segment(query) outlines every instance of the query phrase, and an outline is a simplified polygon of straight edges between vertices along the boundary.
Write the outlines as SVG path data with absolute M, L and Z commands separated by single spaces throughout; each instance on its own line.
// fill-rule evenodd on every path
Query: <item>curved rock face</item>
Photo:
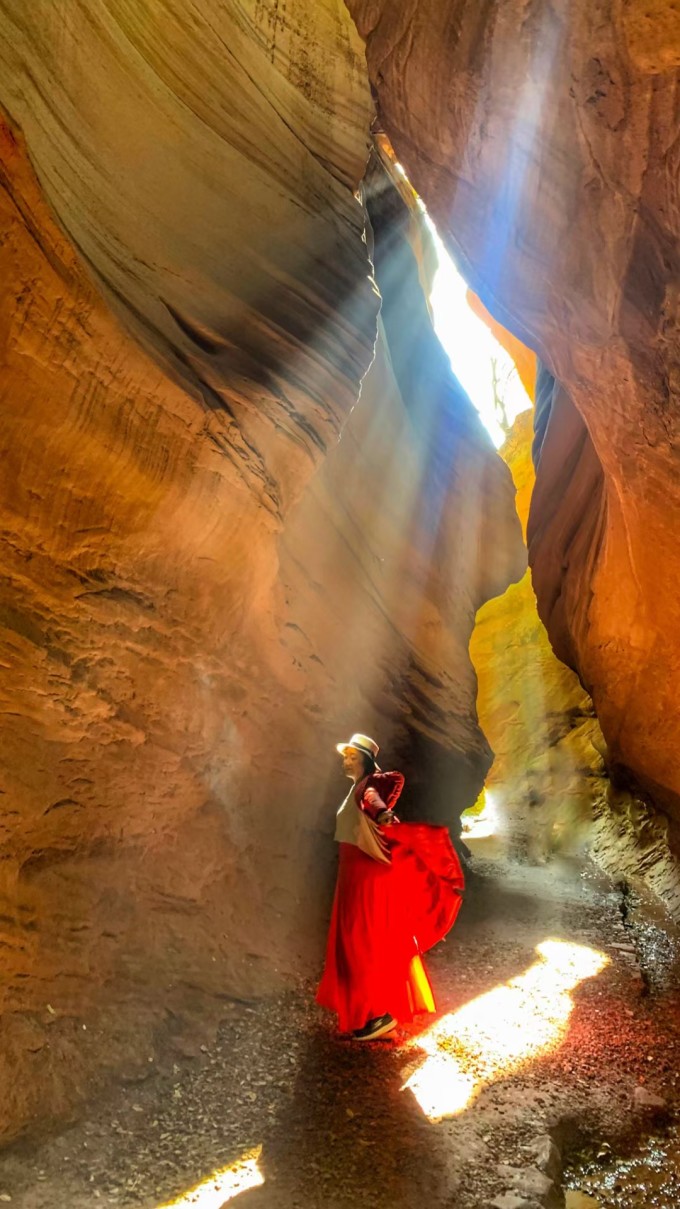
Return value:
M 591 593 L 583 591 L 584 583 L 594 582 L 602 542 L 607 529 L 606 491 L 604 473 L 583 420 L 565 390 L 542 367 L 538 374 L 533 457 L 537 470 L 528 528 L 534 589 L 556 653 L 570 667 L 579 668 L 579 652 L 588 645 L 589 615 L 593 603 Z
M 668 828 L 662 815 L 618 777 L 618 770 L 610 767 L 608 750 L 591 700 L 573 671 L 556 657 L 538 613 L 529 570 L 523 578 L 480 608 L 469 648 L 478 679 L 477 705 L 480 724 L 494 751 L 494 760 L 486 780 L 483 824 L 491 833 L 490 843 L 523 858 L 544 861 L 557 852 L 579 855 L 585 850 L 613 879 L 624 879 L 657 896 L 674 919 L 680 918 L 680 870 L 669 846 Z M 514 476 L 519 516 L 526 526 L 534 478 L 531 453 L 535 438 L 532 412 L 519 415 L 501 451 Z M 547 430 L 545 411 L 554 395 L 552 414 L 565 403 L 564 393 L 544 371 L 540 371 L 535 434 L 542 439 Z M 568 557 L 568 544 L 555 521 L 544 533 L 546 559 Z M 585 430 L 573 407 L 562 416 L 561 438 L 554 448 L 569 451 L 568 433 L 579 435 Z M 505 330 L 492 322 L 494 333 L 524 370 L 528 355 Z M 573 456 L 564 458 L 564 492 L 573 492 L 578 481 Z M 581 440 L 581 474 L 588 468 L 588 442 Z M 602 481 L 598 463 L 590 462 L 594 488 Z M 556 485 L 560 480 L 558 465 L 553 468 Z
M 409 655 L 396 666 L 392 657 L 386 671 L 402 761 L 412 772 L 408 791 L 420 815 L 450 823 L 478 795 L 491 754 L 475 718 L 476 680 L 467 650 L 477 607 L 523 574 L 526 564 L 511 478 L 498 458 L 473 406 L 452 373 L 449 361 L 434 332 L 421 282 L 428 275 L 420 260 L 423 250 L 427 261 L 427 229 L 415 205 L 410 206 L 390 181 L 390 170 L 374 155 L 365 180 L 366 202 L 372 230 L 372 254 L 383 301 L 376 361 L 363 386 L 361 402 L 347 430 L 350 437 L 362 441 L 360 462 L 344 481 L 346 462 L 341 445 L 317 478 L 338 500 L 349 495 L 353 509 L 363 508 L 363 530 L 351 545 L 379 560 L 371 576 L 389 614 L 391 626 L 410 639 Z M 378 648 L 368 644 L 365 658 L 371 667 Z M 357 577 L 344 574 L 349 584 Z
M 216 4 L 135 6 L 124 3 L 24 4 L 0 3 L 0 99 L 12 116 L 0 129 L 2 237 L 2 488 L 3 583 L 0 598 L 3 841 L 0 1057 L 8 1090 L 0 1118 L 3 1135 L 42 1114 L 61 1112 L 82 1092 L 92 1071 L 150 1060 L 159 1028 L 173 1036 L 235 989 L 257 991 L 279 967 L 309 969 L 318 938 L 312 928 L 296 937 L 297 910 L 323 795 L 308 756 L 317 742 L 307 717 L 296 710 L 292 657 L 280 664 L 283 623 L 275 613 L 277 541 L 285 515 L 347 419 L 372 358 L 379 301 L 364 238 L 365 213 L 353 194 L 365 170 L 371 106 L 360 40 L 341 1 L 288 5 L 272 24 L 268 7 Z M 13 132 L 21 126 L 45 195 L 41 195 Z M 312 901 L 330 870 L 319 860 L 320 876 L 308 889 Z M 333 718 L 319 685 L 318 709 Z
M 180 1016 L 193 986 L 216 992 L 242 983 L 249 924 L 263 904 L 239 812 L 230 809 L 249 770 L 247 701 L 251 691 L 248 641 L 238 642 L 257 597 L 276 576 L 272 520 L 229 458 L 215 446 L 204 410 L 139 349 L 97 296 L 70 244 L 51 221 L 20 149 L 7 127 L 2 127 L 2 379 L 2 591 L 0 595 L 3 825 L 2 934 L 5 957 L 0 995 L 7 1087 L 0 1128 L 11 1132 L 36 1113 L 60 1111 L 82 1089 L 86 1070 L 152 1052 L 158 1000 Z M 95 1030 L 92 1012 L 106 1000 L 103 1028 L 107 1041 Z
M 680 818 L 680 724 L 675 704 L 680 674 L 675 518 L 680 514 L 678 455 L 680 208 L 677 203 L 680 13 L 666 5 L 532 4 L 514 0 L 479 5 L 468 0 L 428 0 L 416 6 L 377 0 L 350 0 L 350 8 L 366 41 L 370 76 L 395 150 L 477 293 L 497 317 L 539 353 L 562 386 L 541 450 L 530 532 L 530 554 L 541 612 L 558 653 L 575 667 L 592 696 L 614 761 L 623 764 Z
M 344 184 L 341 206 L 322 220 L 337 231 L 335 284 L 364 264 L 357 288 L 366 326 L 348 314 L 340 287 L 331 321 L 293 356 L 289 344 L 264 384 L 218 357 L 221 391 L 239 398 L 232 418 L 205 405 L 205 392 L 193 388 L 212 354 L 205 348 L 180 373 L 175 350 L 152 333 L 142 349 L 107 306 L 70 241 L 52 219 L 16 135 L 5 123 L 0 144 L 2 394 L 0 515 L 4 556 L 0 598 L 3 868 L 0 889 L 4 961 L 0 985 L 0 1058 L 8 1090 L 0 1119 L 3 1136 L 72 1105 L 96 1072 L 128 1067 L 137 1078 L 161 1041 L 178 1046 L 233 993 L 255 993 L 282 976 L 316 970 L 333 870 L 332 814 L 343 789 L 333 745 L 355 727 L 379 734 L 388 759 L 421 771 L 410 779 L 409 810 L 450 821 L 476 796 L 488 764 L 489 750 L 474 720 L 474 677 L 466 650 L 476 607 L 525 566 L 511 480 L 451 375 L 430 329 L 407 234 L 412 220 L 390 200 L 388 181 L 371 201 L 377 248 L 390 241 L 393 272 L 382 284 L 387 301 L 377 358 L 341 437 L 305 488 L 319 445 L 337 430 L 374 342 L 376 293 L 355 202 Z M 313 281 L 301 260 L 296 287 L 309 299 Z M 238 350 L 241 331 L 223 321 L 222 336 Z M 303 400 L 283 424 L 282 397 Z M 82 202 L 82 230 L 100 221 Z M 233 229 L 247 225 L 234 201 Z M 254 331 L 270 322 L 249 312 Z M 117 309 L 129 321 L 129 299 Z
M 671 703 L 680 656 L 675 647 L 674 628 L 675 592 L 669 600 L 674 554 L 668 545 L 674 524 L 676 487 L 669 448 L 666 469 L 653 468 L 644 453 L 639 458 L 651 477 L 645 486 L 640 479 L 641 467 L 631 467 L 631 477 L 610 481 L 584 422 L 565 389 L 544 372 L 544 398 L 537 411 L 536 453 L 537 477 L 528 533 L 534 585 L 540 610 L 558 655 L 577 671 L 591 691 L 608 746 L 610 764 L 616 774 L 630 780 L 629 769 L 651 797 L 670 810 L 671 821 L 678 822 L 677 795 L 679 784 L 676 750 L 676 723 Z M 647 540 L 642 524 L 649 524 Z
M 341 0 L 322 0 L 313 6 L 294 0 L 282 10 L 204 0 L 187 15 L 183 0 L 140 6 L 121 0 L 77 0 L 70 4 L 0 2 L 0 101 L 23 130 L 37 176 L 62 226 L 124 319 L 157 360 L 201 402 L 217 450 L 225 450 L 250 488 L 275 518 L 301 487 L 320 453 L 335 441 L 371 360 L 378 303 L 362 238 L 365 217 L 352 192 L 364 174 L 372 109 L 360 41 Z

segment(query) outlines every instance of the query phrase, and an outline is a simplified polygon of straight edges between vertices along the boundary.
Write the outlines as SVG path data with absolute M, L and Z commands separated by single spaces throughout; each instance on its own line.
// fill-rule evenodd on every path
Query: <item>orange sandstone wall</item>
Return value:
M 6 1137 L 45 1117 L 62 1114 L 112 1069 L 138 1077 L 159 1054 L 191 1044 L 199 1021 L 215 1020 L 232 994 L 255 994 L 281 979 L 317 971 L 333 873 L 332 814 L 342 787 L 332 746 L 352 726 L 373 730 L 409 773 L 426 761 L 427 782 L 410 775 L 410 808 L 454 821 L 480 787 L 490 756 L 474 717 L 474 679 L 466 646 L 480 600 L 522 571 L 524 559 L 508 473 L 444 375 L 415 400 L 396 380 L 385 335 L 358 404 L 359 376 L 372 354 L 378 298 L 361 229 L 338 225 L 340 274 L 364 256 L 357 303 L 365 328 L 356 327 L 337 295 L 338 309 L 311 343 L 286 353 L 259 386 L 217 355 L 223 391 L 239 398 L 232 415 L 212 405 L 146 341 L 144 349 L 110 308 L 72 243 L 50 215 L 15 127 L 2 125 L 0 145 L 2 395 L 0 515 L 4 552 L 0 602 L 3 869 L 0 889 L 4 961 L 0 982 L 0 1065 L 6 1076 L 0 1132 Z M 398 210 L 394 232 L 401 270 L 390 282 L 393 332 L 428 314 Z M 455 433 L 450 462 L 440 467 L 441 433 L 420 424 L 421 417 Z M 419 510 L 419 490 L 427 473 L 439 518 Z M 469 511 L 470 477 L 486 486 Z M 237 350 L 238 331 L 223 320 L 222 335 Z M 467 526 L 481 517 L 471 545 Z

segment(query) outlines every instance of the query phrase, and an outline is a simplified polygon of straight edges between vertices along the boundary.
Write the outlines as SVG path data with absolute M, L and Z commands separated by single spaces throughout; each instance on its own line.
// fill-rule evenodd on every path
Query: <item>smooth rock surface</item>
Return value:
M 512 1192 L 508 1192 L 497 1197 L 489 1203 L 491 1209 L 541 1209 L 540 1202 L 534 1199 L 529 1200 Z
M 409 807 L 454 823 L 481 785 L 490 754 L 474 718 L 474 677 L 466 652 L 475 612 L 486 591 L 499 591 L 525 564 L 510 478 L 464 398 L 445 374 L 412 399 L 408 382 L 396 389 L 386 345 L 344 432 L 306 494 L 308 426 L 302 414 L 293 417 L 295 440 L 280 432 L 270 474 L 293 485 L 286 514 L 274 515 L 257 472 L 242 474 L 240 438 L 148 354 L 110 312 L 69 241 L 51 218 L 15 133 L 2 126 L 0 184 L 3 359 L 0 512 L 4 549 L 1 595 L 3 870 L 0 888 L 4 958 L 0 987 L 0 1058 L 5 1088 L 0 1130 L 6 1136 L 45 1117 L 66 1113 L 91 1086 L 91 1075 L 124 1068 L 132 1078 L 156 1058 L 158 1044 L 187 1034 L 197 1016 L 218 1017 L 229 995 L 253 996 L 279 979 L 318 971 L 334 870 L 333 813 L 345 792 L 333 745 L 356 728 L 376 732 L 389 762 L 404 761 L 409 776 Z M 427 314 L 414 258 L 396 230 L 406 261 L 394 283 L 391 322 L 397 333 Z M 439 522 L 421 510 L 420 488 L 425 474 Z M 258 392 L 247 405 L 266 422 L 269 402 Z M 280 373 L 305 376 L 304 364 L 283 360 Z
M 392 735 L 391 756 L 411 771 L 401 810 L 449 823 L 477 796 L 490 761 L 489 746 L 476 721 L 476 681 L 468 650 L 478 602 L 521 575 L 525 557 L 513 501 L 512 480 L 493 451 L 472 406 L 449 371 L 448 362 L 432 330 L 410 241 L 413 216 L 376 164 L 368 183 L 368 206 L 373 226 L 377 273 L 384 297 L 375 361 L 341 441 L 290 516 L 281 545 L 281 591 L 293 605 L 284 643 L 299 664 L 295 685 L 312 718 L 317 716 L 320 675 L 344 687 L 333 708 L 343 734 L 356 729 L 357 714 L 365 718 L 367 703 L 380 735 Z M 314 730 L 325 729 L 329 752 L 334 740 L 325 717 L 317 717 Z
M 667 1101 L 662 1097 L 658 1095 L 648 1088 L 643 1086 L 637 1086 L 634 1091 L 633 1098 L 635 1108 L 640 1111 L 655 1113 L 668 1113 L 669 1109 Z
M 606 748 L 591 700 L 573 671 L 556 657 L 539 616 L 529 570 L 518 584 L 512 584 L 501 597 L 489 600 L 479 611 L 469 650 L 478 676 L 478 711 L 481 725 L 495 754 L 485 785 L 485 808 L 498 834 L 533 859 L 546 860 L 554 851 L 580 851 L 590 837 L 594 806 L 610 788 L 603 755 Z M 517 505 L 522 525 L 526 525 L 534 478 L 531 456 L 533 421 L 531 410 L 518 416 L 501 452 L 512 473 L 517 491 Z
M 36 173 L 59 222 L 123 319 L 166 371 L 188 388 L 200 404 L 217 453 L 232 460 L 239 476 L 275 519 L 298 493 L 320 457 L 336 440 L 372 358 L 378 300 L 363 239 L 364 215 L 353 193 L 364 173 L 372 109 L 361 44 L 341 0 L 291 0 L 284 9 L 203 0 L 187 14 L 182 0 L 140 7 L 125 0 L 38 1 L 2 0 L 0 7 L 0 102 L 22 129 Z

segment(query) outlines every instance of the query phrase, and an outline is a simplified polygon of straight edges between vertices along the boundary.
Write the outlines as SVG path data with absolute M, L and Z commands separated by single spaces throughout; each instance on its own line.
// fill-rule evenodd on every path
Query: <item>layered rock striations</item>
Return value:
M 341 429 L 371 359 L 378 302 L 362 237 L 365 217 L 353 193 L 364 172 L 372 108 L 361 43 L 341 0 L 322 0 L 311 8 L 301 0 L 276 8 L 203 0 L 188 13 L 182 0 L 140 6 L 124 0 L 76 0 L 70 5 L 3 0 L 0 6 L 0 101 L 23 131 L 33 165 L 50 207 L 109 301 L 163 369 L 190 391 L 205 410 L 211 438 L 273 517 L 279 516 Z
M 539 614 L 529 569 L 521 580 L 480 607 L 469 647 L 478 680 L 477 706 L 480 724 L 495 754 L 485 785 L 485 823 L 512 853 L 535 860 L 546 860 L 556 851 L 580 851 L 589 843 L 596 855 L 600 854 L 593 821 L 609 814 L 603 805 L 610 789 L 605 764 L 605 745 L 590 697 L 573 671 L 556 657 Z M 532 406 L 517 416 L 500 452 L 512 474 L 516 490 L 516 505 L 524 534 L 535 489 L 535 474 L 532 457 L 535 430 L 542 426 Z M 541 389 L 545 376 L 532 353 L 492 317 L 474 294 L 469 293 L 468 302 L 512 358 L 530 402 L 535 402 L 537 370 Z M 610 853 L 611 872 L 620 873 L 616 852 Z M 544 390 L 539 390 L 539 411 Z
M 678 372 L 680 208 L 677 199 L 680 15 L 669 5 L 542 4 L 426 0 L 417 6 L 377 0 L 348 0 L 366 44 L 369 70 L 381 117 L 402 163 L 475 290 L 495 316 L 538 353 L 560 385 L 541 447 L 528 541 L 540 609 L 556 651 L 574 667 L 593 698 L 613 763 L 623 765 L 678 819 L 680 815 L 680 725 L 674 705 L 680 673 L 675 519 L 680 510 Z
M 384 307 L 373 370 L 378 304 L 363 210 L 356 194 L 365 167 L 371 106 L 361 43 L 341 0 L 273 7 L 169 0 L 151 8 L 116 0 L 60 5 L 0 0 L 0 100 L 9 115 L 1 130 L 2 432 L 0 641 L 2 733 L 0 1060 L 5 1068 L 4 1134 L 69 1107 L 95 1070 L 146 1067 L 159 1038 L 179 1044 L 198 1016 L 233 992 L 254 993 L 280 974 L 314 969 L 332 870 L 331 809 L 340 791 L 331 745 L 351 727 L 374 730 L 410 774 L 408 810 L 451 821 L 479 789 L 490 752 L 474 721 L 474 679 L 466 650 L 475 610 L 524 568 L 510 480 L 449 373 L 426 322 L 411 215 L 375 166 L 367 196 Z M 672 13 L 576 4 L 567 13 L 547 5 L 351 0 L 383 118 L 399 156 L 484 301 L 539 353 L 559 384 L 540 413 L 537 486 L 529 539 L 540 606 L 554 645 L 592 692 L 611 754 L 674 809 L 678 785 L 675 551 L 677 404 L 677 34 Z
M 216 1016 L 230 994 L 255 994 L 278 978 L 316 970 L 333 872 L 332 813 L 342 789 L 332 745 L 351 728 L 376 730 L 388 754 L 411 774 L 408 809 L 451 822 L 481 786 L 490 751 L 474 720 L 474 681 L 466 649 L 476 607 L 524 569 L 511 480 L 440 358 L 407 239 L 414 222 L 381 179 L 381 196 L 369 199 L 377 249 L 392 240 L 394 275 L 377 266 L 386 308 L 374 366 L 358 391 L 374 350 L 378 301 L 356 187 L 364 167 L 369 104 L 355 34 L 341 5 L 289 6 L 289 26 L 259 9 L 253 27 L 235 6 L 207 6 L 190 31 L 171 4 L 149 16 L 120 3 L 89 6 L 87 18 L 4 3 L 2 98 L 11 109 L 0 140 L 2 410 L 0 645 L 2 730 L 0 1058 L 7 1090 L 0 1125 L 4 1137 L 70 1106 L 106 1070 L 147 1071 L 160 1043 L 185 1047 L 200 1017 Z M 408 340 L 422 370 L 402 359 Z

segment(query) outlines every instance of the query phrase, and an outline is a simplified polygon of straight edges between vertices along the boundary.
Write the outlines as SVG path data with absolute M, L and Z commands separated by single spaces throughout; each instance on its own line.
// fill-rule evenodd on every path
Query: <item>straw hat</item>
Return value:
M 339 753 L 344 755 L 348 749 L 357 751 L 371 757 L 375 763 L 376 770 L 380 771 L 376 758 L 379 751 L 379 745 L 372 739 L 365 735 L 356 733 L 351 736 L 349 742 L 337 744 L 336 749 Z

